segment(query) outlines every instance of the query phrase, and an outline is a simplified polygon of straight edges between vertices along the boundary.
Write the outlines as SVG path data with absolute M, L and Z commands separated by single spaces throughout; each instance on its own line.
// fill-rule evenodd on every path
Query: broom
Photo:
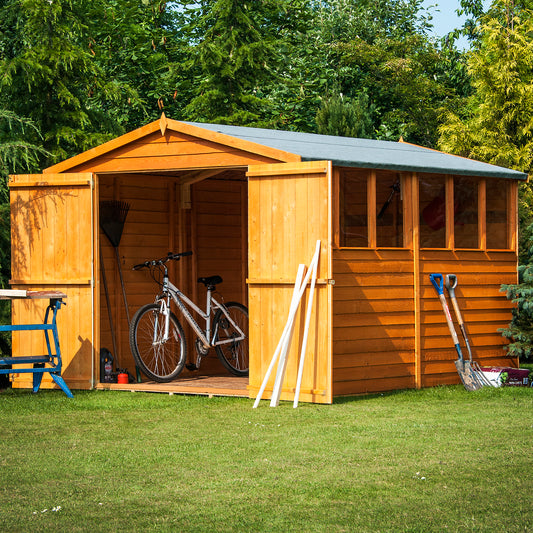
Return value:
M 113 201 L 100 201 L 100 227 L 109 240 L 115 250 L 124 303 L 128 324 L 130 324 L 130 317 L 120 261 L 118 249 L 123 231 L 125 222 L 130 206 L 127 202 L 111 200 Z M 115 345 L 115 338 L 112 343 Z M 107 286 L 104 288 L 107 290 Z

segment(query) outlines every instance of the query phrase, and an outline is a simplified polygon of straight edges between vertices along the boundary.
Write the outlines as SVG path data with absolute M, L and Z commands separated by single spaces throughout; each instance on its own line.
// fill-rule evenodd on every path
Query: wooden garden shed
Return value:
M 459 284 L 456 291 L 470 336 L 475 358 L 483 365 L 518 365 L 504 354 L 504 341 L 497 330 L 510 322 L 510 306 L 499 285 L 517 280 L 517 188 L 525 174 L 409 144 L 209 124 L 194 124 L 170 120 L 163 115 L 161 119 L 49 168 L 40 175 L 15 175 L 10 178 L 12 222 L 12 288 L 37 290 L 55 288 L 67 293 L 67 305 L 58 317 L 66 383 L 73 389 L 92 389 L 99 381 L 99 349 L 111 346 L 108 313 L 102 285 L 102 265 L 108 275 L 120 366 L 134 369 L 128 342 L 128 328 L 112 246 L 99 229 L 99 207 L 101 200 L 123 200 L 131 205 L 119 248 L 130 312 L 152 300 L 157 288 L 146 273 L 131 270 L 132 265 L 173 252 L 192 250 L 194 255 L 173 265 L 171 275 L 185 291 L 202 301 L 205 294 L 195 280 L 200 276 L 219 274 L 225 279 L 219 289 L 226 300 L 238 300 L 250 306 L 250 397 L 256 397 L 286 320 L 299 263 L 309 264 L 318 240 L 322 241 L 317 286 L 300 399 L 330 404 L 335 396 L 458 383 L 453 346 L 440 305 L 427 276 L 433 272 L 457 274 Z M 303 312 L 298 317 L 281 398 L 293 399 Z M 42 351 L 42 340 L 29 334 L 13 334 L 13 355 Z M 13 323 L 25 323 L 44 311 L 20 301 L 13 305 Z M 213 357 L 201 367 L 205 374 L 220 374 L 224 370 Z M 31 387 L 30 375 L 15 375 L 14 387 Z M 188 340 L 191 359 L 195 339 Z

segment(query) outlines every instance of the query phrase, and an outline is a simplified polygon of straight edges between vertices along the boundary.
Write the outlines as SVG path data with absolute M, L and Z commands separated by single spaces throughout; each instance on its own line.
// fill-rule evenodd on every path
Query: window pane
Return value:
M 455 211 L 454 224 L 455 248 L 464 248 L 475 249 L 479 247 L 478 234 L 478 180 L 473 178 L 456 176 L 454 178 L 454 189 Z
M 353 170 L 345 170 L 340 177 L 340 246 L 351 247 L 368 247 L 367 209 L 367 180 L 368 172 Z
M 509 183 L 504 180 L 492 180 L 486 179 L 486 215 L 487 237 L 487 248 L 492 249 L 506 249 L 509 247 L 508 240 L 508 205 Z
M 446 197 L 445 178 L 442 176 L 431 175 L 422 175 L 419 180 L 420 238 L 420 248 L 446 248 Z
M 379 171 L 376 174 L 376 206 L 377 211 L 376 230 L 377 233 L 376 238 L 378 247 L 403 247 L 403 207 L 400 175 L 396 173 Z

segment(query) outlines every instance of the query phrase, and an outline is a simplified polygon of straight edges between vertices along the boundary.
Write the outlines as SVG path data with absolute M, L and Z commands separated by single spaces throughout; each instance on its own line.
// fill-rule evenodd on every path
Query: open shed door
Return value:
M 317 282 L 299 400 L 317 403 L 332 403 L 331 366 L 331 301 L 332 297 L 330 244 L 331 240 L 331 163 L 326 161 L 249 166 L 249 182 L 249 249 L 248 253 L 250 329 L 250 367 L 249 390 L 252 397 L 256 398 L 286 323 L 299 264 L 309 265 L 316 248 L 316 240 L 322 241 Z M 294 398 L 309 290 L 305 292 L 296 318 L 294 331 L 281 398 L 289 401 Z M 275 373 L 275 367 L 262 398 L 271 397 Z
M 66 305 L 62 307 L 57 316 L 58 329 L 63 365 L 62 375 L 70 387 L 76 389 L 89 389 L 94 385 L 95 369 L 96 337 L 94 311 L 99 308 L 97 301 L 98 291 L 94 291 L 96 266 L 95 261 L 98 233 L 95 229 L 95 199 L 97 194 L 93 175 L 89 173 L 70 174 L 16 175 L 10 177 L 12 273 L 12 288 L 30 290 L 58 290 L 67 294 Z M 42 323 L 48 300 L 14 300 L 12 324 Z M 13 355 L 41 355 L 46 352 L 43 332 L 24 331 L 13 333 L 12 341 Z M 32 386 L 32 374 L 15 374 L 13 386 L 23 388 Z M 41 387 L 54 387 L 53 381 L 45 374 Z

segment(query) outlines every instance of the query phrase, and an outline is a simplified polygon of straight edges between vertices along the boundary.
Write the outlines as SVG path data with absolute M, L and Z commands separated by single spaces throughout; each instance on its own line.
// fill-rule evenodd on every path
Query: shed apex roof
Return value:
M 274 148 L 282 149 L 300 156 L 303 161 L 331 160 L 335 166 L 340 166 L 407 171 L 517 179 L 525 180 L 528 174 L 509 169 L 450 154 L 408 143 L 323 135 L 214 124 L 189 123 L 198 127 L 207 129 Z
M 528 174 L 406 143 L 322 135 L 287 131 L 215 124 L 184 122 L 167 119 L 163 113 L 160 119 L 48 168 L 45 173 L 66 172 L 81 164 L 85 163 L 160 130 L 163 136 L 167 130 L 176 131 L 229 146 L 234 146 L 238 141 L 238 147 L 249 152 L 269 156 L 282 162 L 293 161 L 313 161 L 328 160 L 337 166 L 341 166 L 431 173 L 494 177 L 525 180 Z

